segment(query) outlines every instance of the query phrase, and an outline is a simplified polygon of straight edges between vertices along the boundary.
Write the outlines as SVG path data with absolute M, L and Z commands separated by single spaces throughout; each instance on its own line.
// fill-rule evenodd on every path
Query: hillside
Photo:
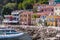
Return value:
M 48 0 L 42 0 L 44 1 L 38 0 L 32 0 L 34 1 L 28 0 L 0 0 L 0 6 L 2 6 L 10 2 L 11 3 L 15 3 L 13 2 L 18 3 L 22 3 L 28 1 L 34 2 L 33 1 L 36 3 L 39 2 L 37 3 L 42 2 L 46 2 Z
M 3 15 L 7 13 L 9 13 L 10 15 L 11 11 L 18 9 L 16 10 L 24 9 L 22 10 L 27 9 L 33 9 L 33 5 L 37 3 L 42 4 L 48 4 L 48 0 L 0 0 L 0 12 L 1 12 L 1 9 L 3 9 L 2 12 L 3 13 L 0 13 L 1 14 L 3 14 Z M 13 6 L 13 7 L 12 8 L 12 6 Z

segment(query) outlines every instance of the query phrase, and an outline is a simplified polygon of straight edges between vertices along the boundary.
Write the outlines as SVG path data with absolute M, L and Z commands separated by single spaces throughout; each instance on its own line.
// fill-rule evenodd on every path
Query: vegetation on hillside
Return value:
M 1 1 L 0 5 L 1 3 L 2 5 L 3 9 L 2 7 L 2 12 L 0 13 L 6 14 L 10 14 L 11 12 L 12 11 L 17 9 L 21 10 L 19 9 L 26 9 L 24 10 L 29 9 L 33 9 L 33 5 L 37 3 L 41 4 L 45 4 L 49 1 L 47 0 L 4 0 L 6 1 L 2 0 Z
M 9 3 L 5 5 L 4 4 L 2 11 L 3 16 L 4 15 L 8 15 L 11 14 L 11 10 L 12 12 L 15 8 L 16 10 L 16 5 L 18 4 L 15 3 Z
M 4 0 L 6 1 L 3 0 L 1 1 L 3 6 L 4 6 L 8 3 L 9 4 L 10 3 L 16 3 L 17 5 L 18 10 L 19 9 L 23 8 L 24 9 L 30 9 L 26 7 L 31 7 L 36 3 L 45 4 L 49 1 L 47 0 Z M 3 5 L 3 1 L 5 4 L 5 5 Z M 12 4 L 11 5 L 14 6 Z M 12 6 L 10 6 L 10 7 L 11 7 Z M 22 7 L 21 8 L 21 6 L 22 6 Z M 9 6 L 9 5 L 8 5 L 8 6 Z

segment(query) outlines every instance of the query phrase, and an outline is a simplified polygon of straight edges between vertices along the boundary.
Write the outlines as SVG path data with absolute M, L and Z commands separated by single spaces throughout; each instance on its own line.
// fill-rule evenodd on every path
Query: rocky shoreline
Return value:
M 59 34 L 60 36 L 60 30 L 57 30 L 53 28 L 42 27 L 36 26 L 30 26 L 26 25 L 28 26 L 24 25 L 11 25 L 11 28 L 13 28 L 20 32 L 20 31 L 23 32 L 27 33 L 31 36 L 33 40 L 46 40 L 51 39 L 52 40 L 53 38 L 59 40 L 60 40 L 60 37 L 56 36 L 57 35 Z
M 32 26 L 23 26 L 25 27 L 21 26 L 19 27 L 14 28 L 18 31 L 26 32 L 27 33 L 31 36 L 33 40 L 43 40 L 44 39 L 45 40 L 52 37 L 53 39 L 55 37 L 57 40 L 56 36 L 58 32 L 56 29 L 44 27 Z M 59 31 L 59 33 L 60 33 L 60 32 Z

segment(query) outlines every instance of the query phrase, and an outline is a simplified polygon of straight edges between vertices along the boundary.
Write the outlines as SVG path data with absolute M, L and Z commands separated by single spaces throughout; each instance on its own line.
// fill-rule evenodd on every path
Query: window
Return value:
M 54 9 L 57 10 L 57 8 Z
M 60 11 L 60 8 L 59 9 Z
M 48 9 L 48 11 L 51 11 L 51 9 Z
M 59 14 L 60 16 L 60 13 Z
M 53 15 L 53 13 L 50 14 Z
M 20 19 L 16 18 L 13 18 L 13 20 L 18 21 Z
M 19 16 L 19 14 L 13 14 L 13 16 Z
M 41 16 L 42 19 L 45 19 L 47 17 L 45 16 Z
M 40 11 L 43 12 L 43 10 Z
M 57 15 L 57 13 L 54 14 Z
M 53 9 L 50 10 L 53 11 Z
M 43 11 L 48 11 L 46 9 Z
M 48 22 L 49 21 L 52 19 L 48 18 Z
M 51 18 L 52 23 L 54 20 L 54 18 Z
M 27 15 L 23 15 L 26 17 L 27 17 Z

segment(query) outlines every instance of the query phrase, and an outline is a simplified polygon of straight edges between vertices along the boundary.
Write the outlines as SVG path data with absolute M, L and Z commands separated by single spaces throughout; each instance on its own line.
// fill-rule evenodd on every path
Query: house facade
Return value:
M 57 26 L 60 27 L 60 16 L 57 16 L 56 20 L 57 22 Z
M 40 17 L 37 17 L 36 20 L 37 25 L 38 24 L 45 25 L 46 19 L 47 21 L 46 17 L 52 15 L 54 15 L 54 6 L 52 5 L 48 5 L 42 4 L 44 5 L 39 4 L 41 5 L 37 4 L 33 7 L 37 6 L 37 7 L 36 11 L 37 9 L 36 15 Z M 41 20 L 41 24 L 40 22 Z
M 60 27 L 60 16 L 47 16 L 47 25 L 50 26 L 56 26 Z
M 54 15 L 56 16 L 60 16 L 60 4 L 56 4 L 56 6 L 54 6 Z
M 19 22 L 20 21 L 19 23 L 22 25 L 31 25 L 31 14 L 33 14 L 33 12 L 25 11 L 23 11 L 20 15 L 19 19 L 20 18 Z
M 20 11 L 16 10 L 17 11 L 13 11 L 12 10 L 11 15 L 4 15 L 4 18 L 3 23 L 4 23 L 8 24 L 6 23 L 11 24 L 19 24 L 19 17 Z
M 46 17 L 47 21 L 47 26 L 57 26 L 56 16 L 48 16 Z
M 55 5 L 56 4 L 55 0 L 49 0 L 49 5 Z

